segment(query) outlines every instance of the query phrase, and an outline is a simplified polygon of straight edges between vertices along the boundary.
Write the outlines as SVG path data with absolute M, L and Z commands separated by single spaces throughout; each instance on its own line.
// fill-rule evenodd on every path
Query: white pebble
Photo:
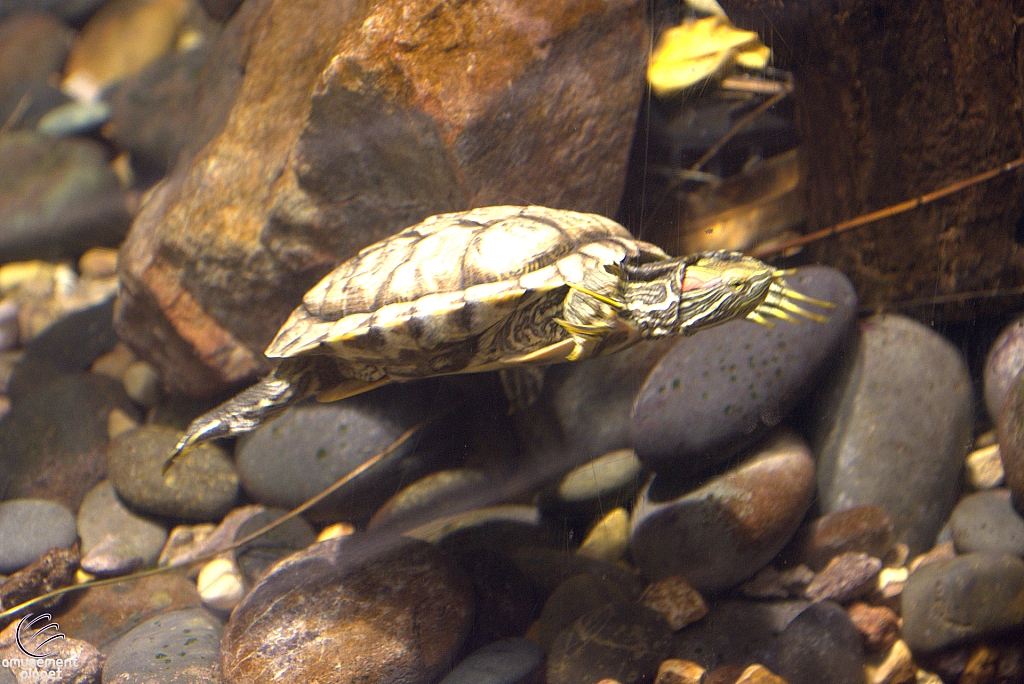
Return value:
M 1004 468 L 1001 458 L 998 443 L 983 448 L 977 449 L 969 454 L 966 460 L 966 473 L 969 484 L 976 490 L 985 490 L 997 487 L 1003 483 L 1005 476 Z
M 244 582 L 239 569 L 233 561 L 223 557 L 214 559 L 205 565 L 200 572 L 197 581 L 197 590 L 204 605 L 214 609 L 228 611 L 233 609 L 245 596 Z

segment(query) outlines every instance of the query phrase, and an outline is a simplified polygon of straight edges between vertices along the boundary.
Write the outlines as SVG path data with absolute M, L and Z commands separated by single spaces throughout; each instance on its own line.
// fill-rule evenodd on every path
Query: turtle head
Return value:
M 795 303 L 799 301 L 831 308 L 830 303 L 810 298 L 787 287 L 783 278 L 789 271 L 774 268 L 758 260 L 735 252 L 719 251 L 639 265 L 622 264 L 619 268 L 624 281 L 623 290 L 626 307 L 642 338 L 654 338 L 670 335 L 691 335 L 699 330 L 744 317 L 769 326 L 772 318 L 795 321 L 801 317 L 821 322 L 828 319 L 803 309 Z

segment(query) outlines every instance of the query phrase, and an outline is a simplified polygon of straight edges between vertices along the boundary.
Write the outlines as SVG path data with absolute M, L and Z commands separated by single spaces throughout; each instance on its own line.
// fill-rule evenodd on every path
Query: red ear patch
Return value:
M 721 283 L 721 275 L 706 269 L 693 268 L 692 266 L 686 269 L 682 284 L 682 291 L 686 292 L 694 290 L 717 286 Z

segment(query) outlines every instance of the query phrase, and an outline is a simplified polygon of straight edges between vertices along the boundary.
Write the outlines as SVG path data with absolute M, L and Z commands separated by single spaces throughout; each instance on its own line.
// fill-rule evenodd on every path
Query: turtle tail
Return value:
M 165 473 L 181 453 L 193 445 L 219 438 L 229 437 L 250 431 L 284 411 L 288 407 L 313 393 L 315 384 L 302 377 L 291 379 L 272 373 L 259 382 L 192 421 L 172 452 L 164 466 Z

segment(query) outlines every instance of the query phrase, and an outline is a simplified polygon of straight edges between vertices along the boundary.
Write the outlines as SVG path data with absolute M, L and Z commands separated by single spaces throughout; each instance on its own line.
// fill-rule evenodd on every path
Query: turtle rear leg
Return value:
M 307 382 L 282 378 L 273 373 L 264 379 L 191 422 L 182 438 L 175 447 L 164 467 L 165 472 L 183 451 L 193 445 L 218 438 L 228 437 L 250 431 L 284 411 L 287 407 L 308 396 L 311 392 Z

